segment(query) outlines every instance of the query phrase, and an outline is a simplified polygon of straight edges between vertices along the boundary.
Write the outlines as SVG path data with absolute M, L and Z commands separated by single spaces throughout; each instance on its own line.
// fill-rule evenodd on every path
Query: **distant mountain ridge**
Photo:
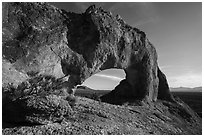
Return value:
M 99 93 L 99 92 L 104 94 L 109 92 L 112 90 L 103 90 L 97 89 L 93 89 L 87 86 L 83 85 L 78 85 L 75 90 L 77 92 L 75 93 L 82 92 L 90 92 L 90 94 L 93 93 L 97 93 L 95 92 Z
M 202 92 L 202 87 L 196 87 L 192 88 L 188 87 L 178 87 L 176 88 L 170 88 L 170 91 L 177 92 L 178 91 L 182 92 L 180 91 L 191 92 Z
M 176 92 L 174 91 L 176 91 L 193 92 L 191 91 L 196 92 L 202 92 L 202 87 L 196 87 L 192 88 L 188 87 L 180 87 L 172 88 L 171 86 L 170 91 Z M 83 90 L 98 91 L 109 91 L 107 90 L 96 90 L 84 85 L 79 85 L 78 87 L 77 85 L 77 90 Z

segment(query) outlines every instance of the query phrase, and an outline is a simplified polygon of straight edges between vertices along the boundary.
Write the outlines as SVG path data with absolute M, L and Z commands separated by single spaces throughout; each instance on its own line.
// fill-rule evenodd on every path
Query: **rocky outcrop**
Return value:
M 98 8 L 91 6 L 82 14 L 71 13 L 56 8 L 46 3 L 3 3 L 2 34 L 2 53 L 3 57 L 2 62 L 2 82 L 3 86 L 2 101 L 3 134 L 201 134 L 201 119 L 186 105 L 181 101 L 174 99 L 169 91 L 167 80 L 165 76 L 160 70 L 157 63 L 157 55 L 156 50 L 146 37 L 145 33 L 128 25 L 118 16 L 114 17 L 110 12 L 106 12 L 102 8 Z M 92 75 L 98 72 L 110 68 L 117 68 L 125 70 L 126 76 L 114 90 L 100 98 L 94 97 L 97 101 L 81 98 L 77 101 L 73 94 L 72 88 L 85 80 Z M 123 106 L 113 105 L 111 104 L 123 104 Z
M 166 79 L 164 78 L 160 78 L 158 73 L 157 54 L 155 49 L 146 37 L 145 33 L 136 28 L 134 28 L 125 23 L 119 16 L 113 17 L 111 13 L 105 11 L 101 8 L 97 8 L 94 6 L 90 6 L 84 13 L 80 14 L 70 13 L 56 8 L 45 3 L 3 3 L 3 67 L 6 63 L 11 65 L 9 69 L 6 66 L 3 70 L 3 84 L 11 83 L 18 84 L 30 76 L 30 74 L 43 74 L 55 76 L 57 78 L 66 77 L 67 87 L 70 91 L 76 85 L 81 83 L 93 74 L 105 69 L 114 68 L 124 69 L 126 73 L 126 81 L 130 87 L 127 92 L 122 90 L 115 92 L 116 97 L 124 94 L 130 96 L 136 99 L 143 99 L 145 98 L 150 101 L 156 101 L 159 93 L 161 99 L 172 100 L 166 97 L 162 99 L 163 95 L 168 91 L 168 87 L 163 94 L 157 92 L 163 92 L 163 89 L 159 89 Z M 11 67 L 14 73 L 18 73 L 22 78 L 16 80 L 11 72 Z M 106 97 L 102 97 L 102 100 L 106 101 Z

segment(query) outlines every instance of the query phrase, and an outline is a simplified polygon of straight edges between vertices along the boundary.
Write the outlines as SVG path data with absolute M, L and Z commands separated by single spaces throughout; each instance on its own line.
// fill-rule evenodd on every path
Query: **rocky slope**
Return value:
M 30 135 L 37 134 L 43 135 L 66 134 L 101 135 L 111 135 L 136 134 L 143 135 L 158 134 L 156 135 L 164 134 L 169 135 L 176 134 L 178 135 L 201 134 L 201 123 L 200 119 L 197 119 L 197 115 L 193 112 L 185 104 L 181 103 L 181 104 L 186 106 L 179 106 L 175 104 L 165 101 L 157 101 L 153 106 L 143 105 L 128 105 L 126 104 L 121 106 L 119 105 L 113 105 L 85 98 L 78 97 L 78 100 L 74 107 L 71 115 L 64 115 L 63 119 L 59 117 L 52 122 L 48 122 L 43 124 L 35 123 L 36 124 L 23 123 L 19 124 L 9 123 L 4 124 L 3 130 L 3 134 L 21 134 Z M 182 108 L 185 107 L 186 109 Z
M 189 107 L 182 102 L 175 100 L 169 91 L 168 83 L 165 76 L 160 70 L 157 63 L 157 55 L 156 50 L 146 37 L 145 33 L 128 25 L 118 16 L 114 17 L 110 12 L 106 12 L 102 8 L 98 8 L 91 6 L 82 14 L 71 13 L 56 8 L 46 3 L 3 3 L 3 7 L 2 48 L 3 54 L 2 69 L 3 99 L 2 103 L 3 111 L 3 134 L 201 134 L 201 120 Z M 117 68 L 124 69 L 126 73 L 126 79 L 122 81 L 113 91 L 101 97 L 99 102 L 83 98 L 78 98 L 74 97 L 73 87 L 81 83 L 93 74 L 100 71 L 109 68 Z M 119 104 L 126 106 L 117 106 Z

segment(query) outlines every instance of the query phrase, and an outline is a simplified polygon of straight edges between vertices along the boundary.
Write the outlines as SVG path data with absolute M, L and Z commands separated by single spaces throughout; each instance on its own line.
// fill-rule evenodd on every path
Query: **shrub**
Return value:
M 27 74 L 29 77 L 33 77 L 37 76 L 39 72 L 35 71 L 31 71 L 27 72 Z
M 4 99 L 8 99 L 11 100 L 15 99 L 16 93 L 16 88 L 13 84 L 12 82 L 10 85 L 10 82 L 7 86 L 3 87 L 2 88 L 2 95 L 3 97 L 2 98 L 4 102 Z
M 77 100 L 76 96 L 72 95 L 74 94 L 69 94 L 66 98 L 66 99 L 69 103 L 69 104 L 73 109 L 76 104 Z
M 48 75 L 38 75 L 34 77 L 33 77 L 28 80 L 23 82 L 19 85 L 15 87 L 13 84 L 10 84 L 6 87 L 4 87 L 2 88 L 3 92 L 3 98 L 7 100 L 15 100 L 19 98 L 22 98 L 26 96 L 33 95 L 44 96 L 52 94 L 54 95 L 61 96 L 65 97 L 65 98 L 69 103 L 72 108 L 74 107 L 77 101 L 77 99 L 74 95 L 74 91 L 71 95 L 67 92 L 67 88 L 60 85 L 63 85 L 63 81 L 55 78 L 55 77 Z
M 100 101 L 100 95 L 98 95 L 95 91 L 91 96 L 90 98 L 97 101 Z
M 3 95 L 6 96 L 10 97 L 14 99 L 20 98 L 28 95 L 32 95 L 34 94 L 41 95 L 45 95 L 52 94 L 59 95 L 60 90 L 64 89 L 63 88 L 63 81 L 60 79 L 56 79 L 55 77 L 48 75 L 43 75 L 42 74 L 32 77 L 26 81 L 23 82 L 17 86 L 12 85 L 14 84 L 9 84 L 6 86 L 2 88 L 3 92 Z

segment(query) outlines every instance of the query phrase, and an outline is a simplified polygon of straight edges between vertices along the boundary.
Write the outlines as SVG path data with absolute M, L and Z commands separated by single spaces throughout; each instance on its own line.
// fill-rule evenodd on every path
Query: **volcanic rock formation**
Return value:
M 3 49 L 3 84 L 11 83 L 18 84 L 29 78 L 31 74 L 43 74 L 55 76 L 57 78 L 66 77 L 66 85 L 70 90 L 78 84 L 80 84 L 90 76 L 102 70 L 113 68 L 125 69 L 126 75 L 126 79 L 119 85 L 120 89 L 118 91 L 117 88 L 113 91 L 115 96 L 120 98 L 145 99 L 149 101 L 156 101 L 158 94 L 160 99 L 173 100 L 169 92 L 168 84 L 164 75 L 158 68 L 156 50 L 146 37 L 145 33 L 136 28 L 134 28 L 125 23 L 118 15 L 115 17 L 109 12 L 104 11 L 102 8 L 97 8 L 94 6 L 90 6 L 84 13 L 80 14 L 70 13 L 56 8 L 45 3 L 3 3 Z M 107 99 L 112 97 L 112 93 L 102 97 L 102 101 L 111 102 Z M 128 88 L 123 90 L 127 84 Z M 123 88 L 124 82 L 126 83 Z
M 90 6 L 84 13 L 80 14 L 72 13 L 58 9 L 46 3 L 3 3 L 2 46 L 2 81 L 3 87 L 2 108 L 3 134 L 201 134 L 201 121 L 197 114 L 178 98 L 174 99 L 169 91 L 167 80 L 165 76 L 158 67 L 156 50 L 146 37 L 145 33 L 126 24 L 118 15 L 115 18 L 112 14 L 94 6 Z M 110 68 L 115 68 L 124 69 L 126 76 L 114 90 L 100 98 L 94 97 L 97 101 L 79 97 L 76 98 L 73 94 L 72 88 L 81 83 L 92 75 L 98 72 Z M 122 105 L 115 105 L 113 104 L 124 104 Z

